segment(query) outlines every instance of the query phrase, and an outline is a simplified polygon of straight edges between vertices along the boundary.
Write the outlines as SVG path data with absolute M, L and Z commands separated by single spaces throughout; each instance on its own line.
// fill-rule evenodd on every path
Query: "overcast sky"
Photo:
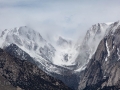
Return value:
M 6 28 L 10 29 L 11 28 L 23 26 L 27 26 L 31 27 L 36 30 L 40 32 L 44 37 L 50 37 L 58 35 L 61 35 L 67 38 L 75 39 L 79 37 L 83 37 L 83 36 L 85 33 L 92 25 L 97 23 L 112 22 L 120 20 L 120 0 L 0 0 L 0 29 L 2 30 Z

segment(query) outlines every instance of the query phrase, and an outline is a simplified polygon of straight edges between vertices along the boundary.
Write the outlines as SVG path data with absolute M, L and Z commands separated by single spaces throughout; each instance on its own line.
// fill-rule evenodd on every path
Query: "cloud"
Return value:
M 9 0 L 11 1 L 5 0 L 0 0 L 0 29 L 11 28 L 22 26 L 24 26 L 26 25 L 31 27 L 39 32 L 45 37 L 50 37 L 50 39 L 52 39 L 56 37 L 57 35 L 61 35 L 67 38 L 77 39 L 78 37 L 83 38 L 86 32 L 91 26 L 91 25 L 101 22 L 99 23 L 106 22 L 112 22 L 116 21 L 120 19 L 119 14 L 120 16 L 120 9 L 119 11 L 120 6 L 119 5 L 120 1 L 118 0 L 102 0 L 98 1 L 92 0 L 75 0 L 77 1 L 69 0 Z

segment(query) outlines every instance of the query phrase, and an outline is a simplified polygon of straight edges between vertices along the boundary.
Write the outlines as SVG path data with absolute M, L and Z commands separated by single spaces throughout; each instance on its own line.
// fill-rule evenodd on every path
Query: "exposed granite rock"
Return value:
M 11 84 L 9 81 L 2 76 L 0 74 L 0 90 L 23 90 L 21 88 L 17 87 L 15 87 L 12 85 Z
M 19 87 L 25 90 L 71 90 L 71 89 L 64 85 L 61 81 L 54 78 L 48 75 L 41 70 L 35 65 L 30 62 L 29 62 L 26 60 L 20 60 L 20 59 L 8 54 L 8 53 L 1 49 L 0 50 L 0 75 L 10 82 L 14 87 Z
M 80 81 L 78 89 L 81 90 L 119 90 L 120 88 L 120 27 L 119 27 L 114 31 L 116 32 L 109 33 L 111 34 L 105 36 L 105 38 L 101 40 L 100 44 L 99 44 L 97 49 L 94 55 L 93 55 L 86 68 L 85 71 L 81 72 Z

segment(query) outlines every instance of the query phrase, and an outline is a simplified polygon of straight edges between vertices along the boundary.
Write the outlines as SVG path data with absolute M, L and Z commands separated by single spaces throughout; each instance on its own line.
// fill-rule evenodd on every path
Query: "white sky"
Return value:
M 83 37 L 87 30 L 94 24 L 99 23 L 110 22 L 114 22 L 120 20 L 120 0 L 0 0 L 0 30 L 13 28 L 15 27 L 26 26 L 26 25 L 40 32 L 42 36 L 46 37 L 50 37 L 48 38 L 51 39 L 57 35 L 61 35 L 67 38 L 76 39 L 79 37 Z

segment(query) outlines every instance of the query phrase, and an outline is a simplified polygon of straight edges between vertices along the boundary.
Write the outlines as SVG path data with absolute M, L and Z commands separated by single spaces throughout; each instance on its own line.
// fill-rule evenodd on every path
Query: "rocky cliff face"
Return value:
M 22 89 L 18 87 L 14 87 L 13 85 L 11 85 L 9 81 L 2 76 L 0 74 L 0 90 L 20 90 Z
M 106 29 L 108 28 L 108 25 L 104 23 L 97 23 L 99 24 L 92 25 L 92 27 L 88 29 L 88 30 L 84 38 L 82 43 L 75 48 L 79 51 L 77 52 L 79 52 L 77 57 L 76 60 L 75 60 L 78 65 L 77 68 L 80 68 L 88 63 L 89 60 L 96 50 L 97 47 L 102 38 L 104 37 Z
M 60 81 L 50 76 L 49 76 L 41 70 L 35 65 L 31 63 L 26 60 L 20 60 L 20 59 L 8 54 L 7 52 L 1 49 L 0 50 L 0 75 L 8 81 L 15 87 L 20 87 L 21 89 L 28 90 L 72 90 L 66 86 Z
M 85 70 L 81 72 L 80 81 L 78 89 L 81 90 L 119 90 L 120 88 L 120 26 L 119 26 L 117 22 L 113 24 L 109 27 L 113 27 L 107 31 L 106 35 L 101 41 L 99 44 L 95 53 L 90 60 Z M 115 25 L 118 25 L 116 28 L 115 29 Z

